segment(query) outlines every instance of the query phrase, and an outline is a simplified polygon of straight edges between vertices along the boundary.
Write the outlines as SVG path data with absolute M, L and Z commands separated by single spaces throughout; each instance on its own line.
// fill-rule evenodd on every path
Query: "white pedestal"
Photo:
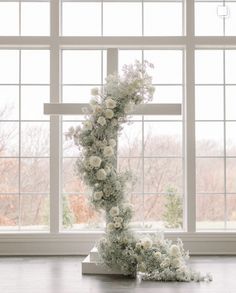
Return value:
M 110 268 L 106 268 L 103 264 L 99 263 L 99 258 L 97 249 L 94 247 L 91 251 L 89 255 L 86 257 L 82 263 L 82 274 L 93 274 L 112 275 L 122 275 L 122 273 L 120 271 L 116 270 L 111 270 Z

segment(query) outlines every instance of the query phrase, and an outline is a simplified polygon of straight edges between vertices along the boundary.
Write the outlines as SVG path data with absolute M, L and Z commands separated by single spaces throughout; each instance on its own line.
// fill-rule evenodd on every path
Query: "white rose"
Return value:
M 91 89 L 91 95 L 96 96 L 99 94 L 99 88 L 95 87 Z
M 171 245 L 170 250 L 170 255 L 174 257 L 181 255 L 180 254 L 180 250 L 178 246 L 176 245 Z
M 112 207 L 109 212 L 112 217 L 118 216 L 119 214 L 119 208 L 117 207 Z
M 109 144 L 111 147 L 115 147 L 116 145 L 116 140 L 115 139 L 111 139 L 109 140 Z
M 116 222 L 115 221 L 114 226 L 116 229 L 121 228 L 121 223 L 120 222 Z
M 181 263 L 182 264 L 180 260 L 177 258 L 176 258 L 172 260 L 172 264 L 174 268 L 176 268 L 180 267 Z
M 104 126 L 106 123 L 106 119 L 102 116 L 100 116 L 97 121 L 97 123 L 101 125 L 102 126 Z
M 114 224 L 112 223 L 108 223 L 107 226 L 107 230 L 110 231 L 114 230 Z
M 97 179 L 100 180 L 105 180 L 106 179 L 106 175 L 107 175 L 104 169 L 99 169 L 96 174 Z
M 95 194 L 93 196 L 95 200 L 101 200 L 102 196 L 103 196 L 103 192 L 102 191 L 98 191 L 93 193 Z
M 142 244 L 144 249 L 150 249 L 151 248 L 153 243 L 151 239 L 147 238 L 143 238 L 142 240 L 141 238 L 141 242 Z
M 106 109 L 105 113 L 105 117 L 108 119 L 112 119 L 114 115 L 114 112 L 110 109 Z
M 114 151 L 112 147 L 110 146 L 108 146 L 104 148 L 103 153 L 105 157 L 110 157 L 114 155 Z
M 102 111 L 102 107 L 98 105 L 93 105 L 95 106 L 92 106 L 93 113 L 101 113 Z
M 108 98 L 107 100 L 106 98 L 105 104 L 106 102 L 106 107 L 110 109 L 114 109 L 116 106 L 116 100 L 115 102 L 112 98 Z
M 91 122 L 89 121 L 84 121 L 83 124 L 83 129 L 86 130 L 90 130 L 91 131 L 93 127 Z
M 99 168 L 101 164 L 102 161 L 100 157 L 96 156 L 92 156 L 89 158 L 89 162 L 92 167 Z
M 139 242 L 136 243 L 136 248 L 139 249 L 143 248 L 142 247 L 142 244 Z

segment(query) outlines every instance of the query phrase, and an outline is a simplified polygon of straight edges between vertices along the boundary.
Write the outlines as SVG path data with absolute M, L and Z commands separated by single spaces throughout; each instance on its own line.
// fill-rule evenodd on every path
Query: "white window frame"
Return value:
M 176 233 L 166 232 L 167 237 L 174 240 L 179 237 L 183 239 L 185 246 L 194 254 L 236 254 L 236 233 L 232 232 L 196 232 L 196 195 L 195 146 L 195 90 L 194 53 L 195 49 L 208 48 L 223 48 L 232 47 L 236 48 L 236 37 L 202 37 L 194 36 L 194 0 L 185 0 L 183 8 L 186 13 L 186 31 L 184 36 L 174 37 L 72 37 L 60 36 L 60 25 L 61 9 L 59 0 L 51 0 L 50 20 L 51 26 L 51 35 L 47 37 L 0 37 L 0 48 L 45 48 L 50 49 L 50 75 L 51 79 L 50 92 L 50 103 L 60 103 L 60 99 L 61 95 L 60 90 L 60 69 L 61 61 L 60 50 L 66 48 L 96 48 L 100 49 L 119 48 L 154 48 L 156 49 L 165 47 L 170 48 L 180 48 L 185 50 L 185 78 L 184 82 L 185 92 L 184 114 L 185 134 L 185 143 L 184 147 L 185 157 L 185 194 L 187 195 L 185 199 L 186 211 L 185 215 L 186 231 Z M 61 156 L 60 149 L 61 142 L 60 135 L 61 131 L 60 126 L 60 118 L 57 116 L 51 116 L 50 121 L 50 141 L 53 142 L 50 146 L 50 218 L 50 232 L 27 233 L 23 232 L 18 233 L 6 232 L 0 234 L 0 255 L 35 254 L 87 254 L 97 239 L 101 236 L 102 232 L 60 232 L 60 194 L 61 190 L 60 181 L 60 160 Z M 114 58 L 113 66 L 117 66 Z

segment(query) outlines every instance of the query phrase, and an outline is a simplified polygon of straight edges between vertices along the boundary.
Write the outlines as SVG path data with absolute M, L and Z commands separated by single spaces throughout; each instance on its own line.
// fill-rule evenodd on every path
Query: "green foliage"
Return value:
M 74 222 L 74 218 L 73 214 L 70 209 L 69 204 L 67 197 L 64 196 L 63 199 L 63 227 L 66 228 L 70 228 L 72 227 Z
M 163 216 L 165 223 L 165 227 L 174 229 L 181 228 L 183 223 L 183 208 L 182 199 L 177 193 L 177 189 L 173 187 L 168 187 L 167 190 L 167 201 L 165 205 L 165 212 Z

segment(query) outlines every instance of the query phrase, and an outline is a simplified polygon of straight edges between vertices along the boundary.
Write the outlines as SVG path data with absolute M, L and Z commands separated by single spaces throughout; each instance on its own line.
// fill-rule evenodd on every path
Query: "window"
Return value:
M 102 87 L 108 74 L 115 70 L 120 71 L 123 65 L 138 60 L 149 60 L 156 68 L 151 72 L 156 90 L 152 103 L 182 103 L 182 116 L 139 115 L 131 117 L 132 123 L 125 126 L 118 142 L 118 168 L 137 171 L 130 184 L 129 195 L 135 207 L 136 214 L 132 223 L 134 229 L 141 230 L 155 230 L 160 228 L 175 236 L 204 237 L 204 232 L 221 233 L 236 231 L 236 186 L 235 182 L 236 150 L 235 132 L 236 128 L 235 96 L 236 90 L 236 25 L 236 1 L 190 0 L 102 0 L 15 1 L 0 1 L 0 175 L 0 232 L 30 232 L 35 237 L 36 233 L 48 233 L 49 237 L 80 237 L 90 231 L 93 236 L 104 227 L 103 215 L 94 212 L 88 204 L 88 190 L 82 181 L 75 175 L 74 164 L 80 154 L 71 141 L 66 140 L 64 134 L 70 126 L 79 125 L 84 118 L 78 115 L 50 116 L 43 114 L 43 103 L 88 103 L 90 99 L 90 89 L 95 86 Z M 168 205 L 173 196 L 177 198 L 181 225 L 177 227 L 167 222 Z

